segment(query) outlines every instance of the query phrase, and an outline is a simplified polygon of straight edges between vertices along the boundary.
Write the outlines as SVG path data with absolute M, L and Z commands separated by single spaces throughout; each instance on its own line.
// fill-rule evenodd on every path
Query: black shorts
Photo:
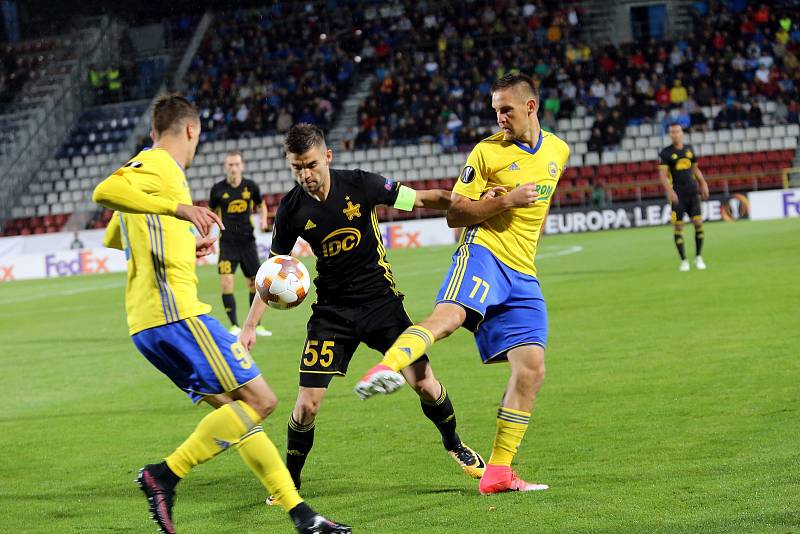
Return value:
M 672 205 L 672 219 L 673 223 L 683 221 L 684 214 L 688 214 L 691 218 L 700 217 L 702 213 L 701 200 L 697 192 L 686 192 L 676 191 L 678 198 L 678 202 Z
M 248 278 L 254 278 L 261 264 L 258 253 L 255 241 L 235 243 L 226 243 L 220 240 L 220 250 L 218 264 L 218 274 L 234 274 L 239 264 L 241 263 L 243 274 Z
M 299 385 L 303 387 L 327 388 L 334 376 L 344 376 L 353 355 L 361 342 L 382 354 L 389 348 L 405 329 L 413 324 L 403 306 L 402 299 L 393 295 L 354 305 L 347 305 L 324 303 L 316 303 L 312 305 L 312 313 L 307 326 L 307 336 L 300 361 Z M 420 358 L 427 361 L 427 355 Z

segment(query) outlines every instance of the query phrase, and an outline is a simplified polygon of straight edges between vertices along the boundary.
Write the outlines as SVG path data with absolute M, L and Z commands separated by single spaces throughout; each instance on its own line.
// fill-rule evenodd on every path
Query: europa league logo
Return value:
M 749 203 L 745 194 L 737 193 L 728 199 L 727 202 L 722 203 L 721 208 L 722 219 L 727 222 L 733 222 L 739 219 L 747 218 L 749 211 Z

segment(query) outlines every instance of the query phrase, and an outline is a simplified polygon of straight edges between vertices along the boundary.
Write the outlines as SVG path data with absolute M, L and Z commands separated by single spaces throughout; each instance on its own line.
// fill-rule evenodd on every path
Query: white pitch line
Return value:
M 540 258 L 555 257 L 568 255 L 577 253 L 583 251 L 583 247 L 579 245 L 575 245 L 559 251 L 553 252 L 546 252 L 536 255 L 537 259 Z
M 57 290 L 50 290 L 46 293 L 35 295 L 28 294 L 15 298 L 0 300 L 0 305 L 11 304 L 21 302 L 25 302 L 57 296 L 71 295 L 100 290 L 115 288 L 123 288 L 124 284 L 117 282 L 113 283 L 105 283 L 107 284 L 80 287 L 61 291 Z
M 536 259 L 544 258 L 564 256 L 577 253 L 583 251 L 583 247 L 579 245 L 575 245 L 553 252 L 546 252 L 537 254 Z M 431 269 L 410 271 L 399 271 L 400 277 L 413 276 L 423 274 L 446 272 L 449 267 L 439 267 Z

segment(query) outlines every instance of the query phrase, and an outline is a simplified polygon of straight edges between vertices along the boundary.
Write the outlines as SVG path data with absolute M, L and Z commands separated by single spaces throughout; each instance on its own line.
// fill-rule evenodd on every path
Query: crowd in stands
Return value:
M 349 93 L 362 51 L 375 29 L 375 23 L 365 20 L 357 2 L 338 2 L 336 9 L 325 9 L 315 4 L 277 3 L 257 8 L 224 11 L 216 14 L 214 23 L 206 35 L 187 75 L 185 92 L 199 107 L 207 139 L 233 138 L 286 131 L 294 122 L 311 122 L 326 129 L 331 126 L 335 112 Z
M 590 47 L 581 37 L 580 13 L 573 8 L 549 9 L 544 2 L 502 2 L 471 11 L 464 2 L 426 3 L 387 22 L 389 51 L 374 70 L 376 80 L 372 96 L 360 108 L 356 147 L 367 147 L 418 141 L 437 141 L 447 149 L 472 142 L 479 136 L 476 127 L 493 124 L 494 116 L 490 106 L 489 88 L 494 77 L 515 68 L 532 75 L 539 86 L 541 122 L 545 128 L 555 129 L 558 119 L 587 114 L 596 116 L 589 149 L 598 151 L 619 145 L 627 125 L 648 122 L 663 126 L 676 121 L 691 129 L 761 126 L 764 100 L 776 101 L 775 119 L 779 122 L 798 122 L 800 33 L 797 12 L 784 1 L 747 6 L 745 1 L 710 7 L 699 1 L 693 29 L 685 39 L 672 42 L 652 39 L 616 46 Z M 703 106 L 722 106 L 718 116 L 708 117 L 701 111 Z
M 313 0 L 301 4 L 277 3 L 259 8 L 230 10 L 217 13 L 186 78 L 186 92 L 200 107 L 207 140 L 285 132 L 292 123 L 304 121 L 329 129 L 358 71 L 374 75 L 374 86 L 358 110 L 357 129 L 346 132 L 346 144 L 360 148 L 419 142 L 436 142 L 452 151 L 481 139 L 494 121 L 489 94 L 492 80 L 514 68 L 533 75 L 539 87 L 542 126 L 555 131 L 558 119 L 589 115 L 596 118 L 589 145 L 598 152 L 619 145 L 628 125 L 646 122 L 662 126 L 678 121 L 688 129 L 702 130 L 761 125 L 766 99 L 776 103 L 775 121 L 798 122 L 800 37 L 795 12 L 788 1 L 759 4 L 744 2 L 695 2 L 694 26 L 681 41 L 657 41 L 652 38 L 620 45 L 590 46 L 582 30 L 580 7 L 568 2 L 557 7 L 540 0 L 424 2 L 380 5 L 362 0 Z M 719 114 L 707 117 L 703 107 L 721 106 Z
M 577 41 L 580 36 L 580 13 L 574 6 L 561 9 L 546 8 L 544 2 L 507 2 L 495 4 L 462 0 L 457 2 L 429 3 L 406 10 L 385 24 L 390 30 L 385 38 L 390 50 L 374 71 L 376 80 L 371 97 L 359 108 L 359 130 L 355 146 L 363 147 L 422 141 L 440 142 L 446 150 L 470 143 L 481 136 L 476 128 L 491 122 L 494 116 L 489 103 L 491 81 L 513 67 L 536 76 L 539 81 L 554 74 L 560 43 Z

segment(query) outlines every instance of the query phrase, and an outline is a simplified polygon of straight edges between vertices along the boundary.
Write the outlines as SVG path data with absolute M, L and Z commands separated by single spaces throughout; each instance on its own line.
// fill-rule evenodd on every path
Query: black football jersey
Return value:
M 672 186 L 675 191 L 681 193 L 688 193 L 692 194 L 697 192 L 697 187 L 692 168 L 693 164 L 696 163 L 696 159 L 694 150 L 692 146 L 685 144 L 680 150 L 671 145 L 661 150 L 659 157 L 660 159 L 659 164 L 667 167 Z
M 369 300 L 378 296 L 391 294 L 398 295 L 390 265 L 387 259 L 375 209 L 379 205 L 393 205 L 397 198 L 400 184 L 376 174 L 360 170 L 347 170 L 331 169 L 331 188 L 325 201 L 321 202 L 304 191 L 298 184 L 284 196 L 276 212 L 270 254 L 290 254 L 299 236 L 308 242 L 317 258 L 317 277 L 315 281 L 319 301 L 349 303 Z
M 224 179 L 213 186 L 210 193 L 209 208 L 216 211 L 222 220 L 225 228 L 220 237 L 221 241 L 232 242 L 254 240 L 253 229 L 250 217 L 255 207 L 261 205 L 263 201 L 259 188 L 255 182 L 243 178 L 237 187 L 233 187 Z

